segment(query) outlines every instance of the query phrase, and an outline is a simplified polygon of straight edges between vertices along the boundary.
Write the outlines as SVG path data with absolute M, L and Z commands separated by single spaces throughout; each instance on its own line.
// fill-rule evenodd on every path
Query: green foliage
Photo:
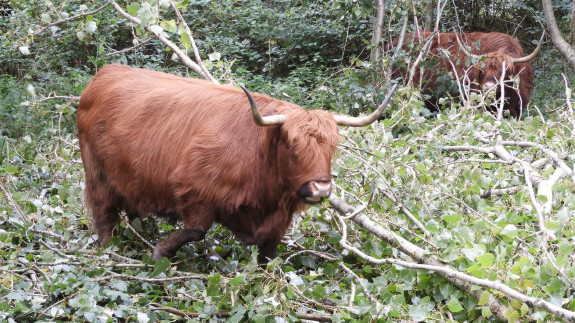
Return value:
M 370 263 L 339 245 L 343 231 L 337 213 L 325 203 L 295 217 L 294 225 L 278 249 L 278 258 L 263 268 L 257 265 L 257 250 L 237 242 L 228 230 L 215 225 L 203 241 L 184 246 L 173 259 L 152 262 L 152 251 L 139 239 L 138 234 L 154 243 L 181 227 L 179 223 L 153 217 L 125 219 L 108 247 L 98 248 L 83 206 L 84 178 L 75 126 L 76 99 L 99 66 L 115 61 L 184 75 L 188 74 L 171 52 L 155 40 L 126 53 L 104 56 L 117 50 L 134 46 L 134 35 L 142 42 L 152 35 L 140 28 L 131 29 L 111 8 L 32 34 L 51 22 L 98 8 L 104 1 L 10 1 L 14 13 L 0 19 L 0 295 L 0 320 L 12 322 L 85 321 L 93 322 L 214 321 L 244 322 L 298 321 L 302 313 L 329 316 L 334 322 L 406 321 L 462 321 L 483 322 L 497 320 L 487 303 L 491 295 L 504 304 L 507 321 L 555 321 L 561 318 L 485 287 L 476 299 L 431 271 Z M 457 102 L 435 117 L 426 116 L 418 90 L 399 89 L 382 121 L 364 128 L 342 128 L 340 150 L 333 162 L 334 194 L 355 206 L 365 203 L 364 215 L 457 270 L 477 278 L 500 282 L 520 292 L 574 310 L 572 281 L 575 274 L 573 254 L 575 183 L 566 175 L 552 187 L 553 199 L 544 219 L 550 248 L 543 248 L 538 217 L 520 165 L 495 162 L 496 157 L 476 152 L 448 152 L 445 146 L 489 147 L 504 140 L 536 142 L 555 152 L 571 167 L 575 161 L 572 124 L 568 121 L 560 59 L 552 49 L 545 49 L 534 65 L 537 80 L 532 99 L 542 114 L 531 111 L 522 121 L 496 121 L 489 112 L 456 109 Z M 372 1 L 185 1 L 177 2 L 191 28 L 210 71 L 224 81 L 232 79 L 254 90 L 312 108 L 355 114 L 371 111 L 381 102 L 386 88 L 379 73 L 388 61 L 367 62 L 371 25 Z M 183 47 L 191 42 L 164 1 L 146 0 L 119 2 L 125 9 Z M 414 260 L 347 219 L 349 243 L 374 258 Z M 398 31 L 397 23 L 413 11 L 398 1 L 390 1 L 387 8 L 390 34 Z M 538 149 L 507 146 L 512 156 L 530 163 L 547 156 Z M 518 187 L 517 193 L 480 197 L 488 190 Z M 553 175 L 558 165 L 552 164 L 536 169 L 544 179 Z M 404 214 L 407 208 L 424 226 L 428 236 Z M 511 6 L 519 12 L 526 6 L 515 1 Z M 418 11 L 427 1 L 413 1 Z M 536 201 L 547 202 L 542 195 Z

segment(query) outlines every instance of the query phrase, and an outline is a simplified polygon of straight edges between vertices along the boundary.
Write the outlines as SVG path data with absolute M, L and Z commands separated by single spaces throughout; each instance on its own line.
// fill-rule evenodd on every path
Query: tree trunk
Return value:
M 433 25 L 433 21 L 434 1 L 430 0 L 426 3 L 425 14 L 425 19 L 424 30 L 427 31 L 432 31 Z
M 374 24 L 373 31 L 372 44 L 373 48 L 372 48 L 370 57 L 370 61 L 376 61 L 381 55 L 382 51 L 381 44 L 383 32 L 385 12 L 384 11 L 384 0 L 376 0 L 376 18 Z
M 557 23 L 555 19 L 552 5 L 551 0 L 542 0 L 544 14 L 547 21 L 547 29 L 554 45 L 569 64 L 572 70 L 575 72 L 575 48 L 568 43 L 563 37 L 558 27 Z

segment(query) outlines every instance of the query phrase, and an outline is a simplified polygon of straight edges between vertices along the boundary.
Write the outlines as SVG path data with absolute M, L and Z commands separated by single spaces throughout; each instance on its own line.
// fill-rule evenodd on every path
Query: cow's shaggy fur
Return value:
M 438 86 L 441 81 L 439 78 L 450 72 L 461 78 L 467 73 L 473 90 L 482 90 L 486 83 L 496 83 L 501 79 L 503 62 L 505 62 L 505 80 L 518 76 L 520 81 L 517 92 L 510 83 L 505 86 L 505 96 L 506 102 L 504 108 L 508 110 L 513 117 L 519 118 L 529 103 L 531 92 L 533 88 L 533 71 L 529 62 L 519 63 L 513 63 L 514 58 L 524 57 L 525 53 L 517 39 L 506 34 L 495 32 L 487 33 L 477 32 L 456 34 L 452 33 L 415 32 L 406 34 L 403 49 L 410 51 L 420 49 L 429 37 L 433 37 L 423 62 L 437 61 L 437 65 L 429 64 L 425 65 L 423 69 L 417 68 L 412 83 L 422 85 L 423 93 L 432 96 L 426 102 L 427 108 L 435 110 L 439 108 L 438 100 L 441 96 Z M 485 57 L 476 64 L 470 66 L 470 61 L 464 52 L 459 48 L 456 38 L 457 36 L 472 54 Z M 407 76 L 409 71 L 400 69 L 395 72 L 395 76 Z M 394 39 L 391 45 L 387 46 L 387 50 L 397 46 L 399 39 Z M 498 99 L 500 95 L 499 85 L 496 90 Z M 422 46 L 411 46 L 415 43 Z M 443 50 L 447 50 L 448 58 Z
M 282 114 L 286 116 L 285 124 L 277 126 L 261 127 L 254 123 L 248 100 L 242 91 L 230 86 L 216 85 L 202 80 L 183 78 L 163 73 L 117 65 L 108 65 L 101 69 L 81 95 L 77 121 L 81 154 L 86 176 L 85 196 L 100 243 L 105 244 L 110 240 L 121 211 L 141 215 L 154 214 L 178 217 L 183 223 L 184 229 L 170 235 L 155 247 L 154 259 L 173 255 L 184 243 L 201 239 L 215 221 L 229 228 L 243 242 L 260 246 L 260 262 L 275 256 L 276 248 L 292 219 L 292 213 L 305 208 L 306 197 L 316 182 L 329 183 L 331 160 L 337 148 L 338 127 L 332 115 L 324 111 L 307 111 L 296 105 L 263 95 L 253 95 L 263 115 Z

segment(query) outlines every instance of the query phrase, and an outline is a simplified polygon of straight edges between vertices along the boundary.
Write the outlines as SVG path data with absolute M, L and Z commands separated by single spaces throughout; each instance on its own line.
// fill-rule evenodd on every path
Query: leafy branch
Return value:
M 153 35 L 172 50 L 181 60 L 183 64 L 204 78 L 214 83 L 219 83 L 215 79 L 209 72 L 200 58 L 199 52 L 195 44 L 193 45 L 194 55 L 196 58 L 196 62 L 190 59 L 185 52 L 174 43 L 161 31 L 156 30 L 149 25 L 144 25 L 141 20 L 129 14 L 122 9 L 122 7 L 113 0 L 109 0 L 109 4 L 111 4 L 117 12 L 121 14 L 122 16 L 136 25 L 142 27 Z M 172 6 L 180 18 L 181 16 L 175 3 L 171 0 Z M 187 36 L 190 37 L 190 42 L 194 43 L 191 33 Z M 181 21 L 183 25 L 187 26 L 181 17 Z M 189 26 L 186 31 L 188 34 L 189 30 Z
M 423 250 L 419 248 L 376 223 L 363 214 L 358 214 L 351 220 L 362 227 L 404 253 L 422 263 L 415 263 L 397 259 L 389 258 L 380 259 L 367 255 L 357 248 L 349 244 L 347 240 L 347 224 L 343 221 L 341 221 L 343 229 L 342 237 L 340 241 L 341 246 L 359 256 L 363 259 L 375 264 L 391 264 L 412 269 L 417 269 L 428 270 L 439 274 L 452 283 L 461 288 L 478 299 L 482 299 L 482 292 L 472 289 L 472 285 L 482 286 L 502 292 L 508 297 L 516 299 L 525 303 L 529 306 L 544 309 L 565 319 L 571 321 L 575 321 L 575 312 L 566 310 L 560 307 L 542 299 L 528 296 L 515 290 L 504 284 L 499 282 L 478 278 L 461 272 L 441 263 L 434 257 L 429 255 Z M 333 195 L 329 198 L 333 208 L 343 215 L 353 212 L 353 208 Z M 504 314 L 506 307 L 491 295 L 489 301 L 485 304 L 489 304 L 491 310 L 502 319 L 506 319 Z

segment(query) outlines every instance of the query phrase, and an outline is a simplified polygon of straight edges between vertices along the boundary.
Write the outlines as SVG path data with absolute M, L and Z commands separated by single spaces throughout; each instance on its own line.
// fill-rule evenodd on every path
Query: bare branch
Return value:
M 193 51 L 196 62 L 204 73 L 207 78 L 214 83 L 218 83 L 209 72 L 203 63 L 201 58 L 199 54 L 199 51 L 196 45 L 190 29 L 180 12 L 175 1 L 174 0 L 170 0 L 171 5 L 173 9 L 185 30 L 186 34 L 190 41 Z
M 482 198 L 488 198 L 492 196 L 510 195 L 517 194 L 521 189 L 521 187 L 508 187 L 510 188 L 496 189 L 491 189 L 491 188 L 481 192 L 479 196 Z
M 214 83 L 219 84 L 210 74 L 206 74 L 202 68 L 199 64 L 191 60 L 179 47 L 167 38 L 161 33 L 156 34 L 151 30 L 150 26 L 144 26 L 141 21 L 137 18 L 132 16 L 124 11 L 114 0 L 109 0 L 109 1 L 115 9 L 118 12 L 127 19 L 133 23 L 137 25 L 142 27 L 151 33 L 172 50 L 181 59 L 183 64 L 191 69 L 196 73 L 200 75 L 205 79 L 210 80 Z
M 20 208 L 18 204 L 14 201 L 12 194 L 8 191 L 4 185 L 4 181 L 2 178 L 0 181 L 0 190 L 3 192 L 4 196 L 12 206 L 14 210 L 19 216 L 21 220 L 25 223 L 29 222 L 29 218 L 25 216 L 23 212 Z
M 117 55 L 131 51 L 142 46 L 146 44 L 152 40 L 152 38 L 150 38 L 146 40 L 138 43 L 137 45 L 121 50 L 109 53 L 104 54 L 104 57 L 113 56 L 113 55 Z
M 92 278 L 91 281 L 103 281 L 113 279 L 136 280 L 152 283 L 158 283 L 162 284 L 168 282 L 181 281 L 185 281 L 191 279 L 198 279 L 205 280 L 207 277 L 200 275 L 191 275 L 171 277 L 160 278 L 156 278 L 138 277 L 130 275 L 124 274 L 118 274 L 110 271 L 110 275 L 106 276 Z
M 546 251 L 548 248 L 548 236 L 550 234 L 546 228 L 543 213 L 539 204 L 537 201 L 531 180 L 530 173 L 530 165 L 526 162 L 517 159 L 517 162 L 522 166 L 525 179 L 532 204 L 535 209 L 538 219 L 539 228 L 541 232 L 542 248 Z
M 384 7 L 384 0 L 376 0 L 376 17 L 374 23 L 372 40 L 371 43 L 373 47 L 371 51 L 370 61 L 375 62 L 381 55 L 381 43 L 384 25 L 385 12 Z
M 542 145 L 542 144 L 530 142 L 520 141 L 501 141 L 500 144 L 504 146 L 515 146 L 525 148 L 529 147 L 530 148 L 537 148 L 547 154 L 554 162 L 558 166 L 569 176 L 570 176 L 575 183 L 575 172 L 560 158 L 558 154 Z
M 345 271 L 356 279 L 356 281 L 360 284 L 364 291 L 365 295 L 369 298 L 372 303 L 376 303 L 380 306 L 384 306 L 382 304 L 378 302 L 368 290 L 367 288 L 359 276 L 346 266 L 343 262 L 339 262 L 339 266 Z
M 154 246 L 148 241 L 144 238 L 130 225 L 129 220 L 124 212 L 122 212 L 119 214 L 122 221 L 131 232 L 135 235 L 151 249 L 153 250 L 154 248 Z

